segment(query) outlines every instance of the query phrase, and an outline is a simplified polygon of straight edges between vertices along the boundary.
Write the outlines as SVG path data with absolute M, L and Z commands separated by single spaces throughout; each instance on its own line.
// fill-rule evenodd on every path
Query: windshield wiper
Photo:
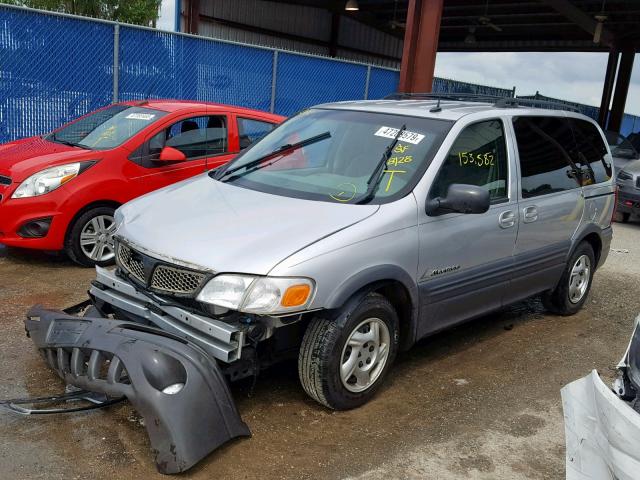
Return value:
M 372 200 L 384 175 L 386 164 L 401 135 L 406 129 L 406 123 L 398 131 L 392 142 L 388 145 L 376 167 L 367 181 L 367 190 L 363 196 L 355 203 L 360 204 L 367 203 Z
M 246 170 L 226 180 L 227 181 L 244 176 L 244 175 L 273 164 L 280 159 L 277 159 L 271 162 L 262 164 L 263 161 L 275 156 L 282 155 L 280 158 L 284 158 L 284 153 L 287 152 L 291 152 L 329 138 L 332 136 L 328 131 L 321 134 L 314 136 L 302 141 L 291 144 L 286 144 L 281 146 L 269 153 L 258 158 L 241 165 L 224 170 L 218 175 L 215 178 L 220 181 L 238 171 L 242 169 Z
M 56 137 L 55 133 L 54 133 L 44 138 L 46 139 L 54 141 L 54 142 L 66 145 L 80 148 L 88 150 L 92 150 L 90 147 L 77 143 L 66 140 L 63 140 Z

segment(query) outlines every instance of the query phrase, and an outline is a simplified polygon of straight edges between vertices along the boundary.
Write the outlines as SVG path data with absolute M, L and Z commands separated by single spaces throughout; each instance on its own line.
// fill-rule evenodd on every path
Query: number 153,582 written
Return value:
M 474 165 L 480 167 L 485 167 L 494 166 L 494 154 L 491 152 L 483 153 L 459 152 L 458 154 L 460 166 L 467 165 Z

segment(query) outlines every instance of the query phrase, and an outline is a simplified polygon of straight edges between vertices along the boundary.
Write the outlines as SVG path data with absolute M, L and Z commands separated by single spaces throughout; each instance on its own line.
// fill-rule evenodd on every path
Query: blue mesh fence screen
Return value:
M 398 90 L 399 76 L 399 72 L 395 71 L 371 67 L 368 94 L 368 99 L 380 99 L 397 91 Z
M 513 97 L 513 90 L 489 86 L 474 84 L 443 78 L 435 77 L 433 83 L 433 93 L 465 93 L 489 95 L 504 97 Z
M 640 117 L 628 114 L 624 114 L 621 125 L 620 133 L 625 136 L 631 133 L 640 131 Z
M 112 99 L 113 49 L 113 27 L 109 24 L 86 21 L 44 14 L 36 14 L 18 9 L 0 8 L 0 142 L 47 132 L 60 125 L 103 105 L 110 103 Z
M 127 100 L 147 98 L 171 98 L 210 101 L 268 110 L 270 105 L 273 59 L 273 51 L 214 41 L 128 27 L 120 27 L 120 100 Z
M 275 96 L 272 100 L 274 50 L 122 25 L 119 29 L 118 98 L 124 100 L 151 98 L 170 98 L 209 101 L 269 110 L 273 102 L 277 114 L 289 115 L 314 104 L 334 101 L 363 99 L 367 88 L 367 65 L 278 51 Z M 0 5 L 0 142 L 48 132 L 69 121 L 112 101 L 114 78 L 114 40 L 115 24 Z M 368 99 L 380 99 L 398 90 L 399 72 L 371 66 L 368 87 Z M 435 77 L 432 90 L 439 93 L 457 92 L 512 96 L 512 90 Z M 622 125 L 622 134 L 640 131 L 640 117 L 625 114 Z M 573 105 L 592 118 L 597 118 L 598 107 L 562 101 Z
M 327 59 L 284 53 L 279 53 L 277 71 L 275 112 L 284 115 L 290 115 L 312 105 L 332 101 L 363 99 L 365 87 L 367 66 Z

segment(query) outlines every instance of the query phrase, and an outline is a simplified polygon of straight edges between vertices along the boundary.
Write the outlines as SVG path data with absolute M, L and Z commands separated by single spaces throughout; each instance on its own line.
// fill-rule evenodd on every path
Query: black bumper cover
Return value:
M 251 435 L 249 429 L 239 416 L 226 382 L 215 360 L 210 358 L 198 347 L 158 329 L 129 322 L 99 318 L 80 318 L 36 306 L 29 311 L 25 325 L 27 332 L 50 365 L 65 382 L 83 389 L 103 393 L 113 397 L 125 396 L 144 418 L 158 472 L 170 474 L 186 471 L 215 449 L 234 437 Z M 162 393 L 166 389 L 177 393 Z

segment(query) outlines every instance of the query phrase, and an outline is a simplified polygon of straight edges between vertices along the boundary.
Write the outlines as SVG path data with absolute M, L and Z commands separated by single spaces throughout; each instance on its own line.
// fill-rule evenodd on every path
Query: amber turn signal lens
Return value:
M 282 298 L 281 303 L 282 307 L 294 307 L 304 305 L 308 299 L 311 291 L 311 286 L 304 284 L 298 284 L 290 287 L 286 290 Z

